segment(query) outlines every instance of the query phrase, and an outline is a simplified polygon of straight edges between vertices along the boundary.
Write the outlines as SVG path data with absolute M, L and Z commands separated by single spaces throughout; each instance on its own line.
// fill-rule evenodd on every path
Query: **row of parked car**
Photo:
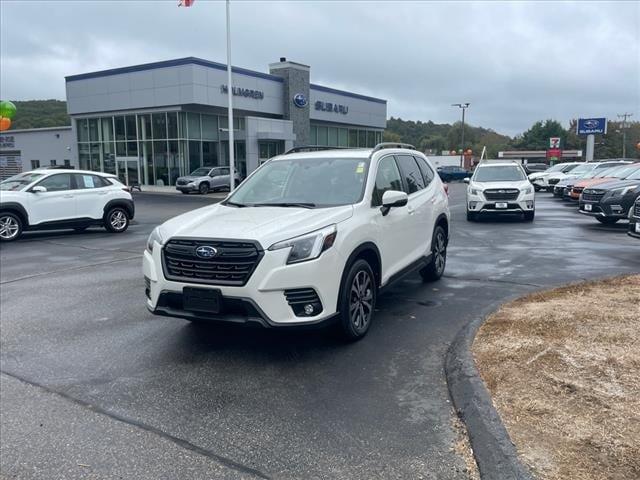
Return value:
M 593 162 L 571 162 L 557 164 L 543 172 L 534 173 L 529 175 L 529 179 L 537 191 L 544 190 L 552 192 L 555 197 L 578 203 L 578 211 L 582 214 L 591 216 L 601 223 L 609 225 L 614 224 L 621 220 L 629 219 L 628 234 L 640 239 L 640 161 L 635 161 L 619 159 Z

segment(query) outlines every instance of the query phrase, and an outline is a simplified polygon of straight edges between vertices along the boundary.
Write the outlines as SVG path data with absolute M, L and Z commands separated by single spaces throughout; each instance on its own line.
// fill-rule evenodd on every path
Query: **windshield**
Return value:
M 226 203 L 235 206 L 272 206 L 294 207 L 299 206 L 311 208 L 344 205 L 357 203 L 362 195 L 369 159 L 337 158 L 314 158 L 312 159 L 291 159 L 271 161 L 267 163 L 240 185 Z
M 575 169 L 580 165 L 578 164 L 574 164 L 570 165 L 564 166 L 564 169 L 563 167 L 562 172 L 566 173 L 571 171 Z
M 594 168 L 594 164 L 582 164 L 571 171 L 572 176 L 573 175 L 581 175 L 589 172 L 593 170 Z
M 626 177 L 627 180 L 636 180 L 640 179 L 640 168 L 636 168 L 636 169 L 633 173 Z
M 27 185 L 28 185 L 44 175 L 45 174 L 39 173 L 26 173 L 17 175 L 0 182 L 0 190 L 5 191 L 14 191 L 19 190 Z
M 207 176 L 210 170 L 209 168 L 199 168 L 191 172 L 190 176 Z
M 566 171 L 564 170 L 568 167 L 567 166 L 566 164 L 557 164 L 553 166 L 546 170 L 546 173 L 548 173 L 560 171 Z
M 477 169 L 474 177 L 474 181 L 479 182 L 488 182 L 511 181 L 520 181 L 526 179 L 520 167 L 513 165 L 504 165 L 502 166 L 497 166 L 481 167 Z
M 606 177 L 615 178 L 626 178 L 630 174 L 634 172 L 638 167 L 636 166 L 617 166 L 604 171 L 600 171 L 596 177 L 597 178 L 608 178 Z

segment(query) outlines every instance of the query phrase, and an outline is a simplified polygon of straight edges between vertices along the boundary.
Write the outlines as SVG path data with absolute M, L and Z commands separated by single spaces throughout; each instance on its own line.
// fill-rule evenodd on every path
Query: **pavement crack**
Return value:
M 91 411 L 108 417 L 116 421 L 136 427 L 159 436 L 185 449 L 209 458 L 230 469 L 259 478 L 268 480 L 272 479 L 266 473 L 233 460 L 227 457 L 220 455 L 167 432 L 163 431 L 158 428 L 110 411 L 81 399 L 71 396 L 67 393 L 56 390 L 34 381 L 29 380 L 18 375 L 4 370 L 0 370 L 1 373 L 22 382 L 40 389 L 48 393 L 55 395 Z
M 61 273 L 95 267 L 98 266 L 107 265 L 115 263 L 128 261 L 141 258 L 143 254 L 139 254 L 135 256 L 112 260 L 104 262 L 101 262 L 73 267 L 70 268 L 38 273 L 0 282 L 0 285 L 4 285 L 43 276 Z

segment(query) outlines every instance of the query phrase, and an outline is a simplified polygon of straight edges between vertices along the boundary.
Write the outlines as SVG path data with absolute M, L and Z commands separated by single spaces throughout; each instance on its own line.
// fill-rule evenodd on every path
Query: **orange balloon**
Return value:
M 11 125 L 11 119 L 6 117 L 0 117 L 0 131 L 4 131 L 9 129 Z
M 640 142 L 638 142 L 636 146 L 637 149 L 640 150 Z

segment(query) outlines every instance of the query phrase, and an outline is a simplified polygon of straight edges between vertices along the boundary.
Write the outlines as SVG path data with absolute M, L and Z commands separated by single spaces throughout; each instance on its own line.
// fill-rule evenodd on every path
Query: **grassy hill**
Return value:
M 21 129 L 51 127 L 63 126 L 71 124 L 70 119 L 67 113 L 65 101 L 50 99 L 52 100 L 42 100 L 12 101 L 16 106 L 17 110 L 16 114 L 12 121 L 11 129 Z

